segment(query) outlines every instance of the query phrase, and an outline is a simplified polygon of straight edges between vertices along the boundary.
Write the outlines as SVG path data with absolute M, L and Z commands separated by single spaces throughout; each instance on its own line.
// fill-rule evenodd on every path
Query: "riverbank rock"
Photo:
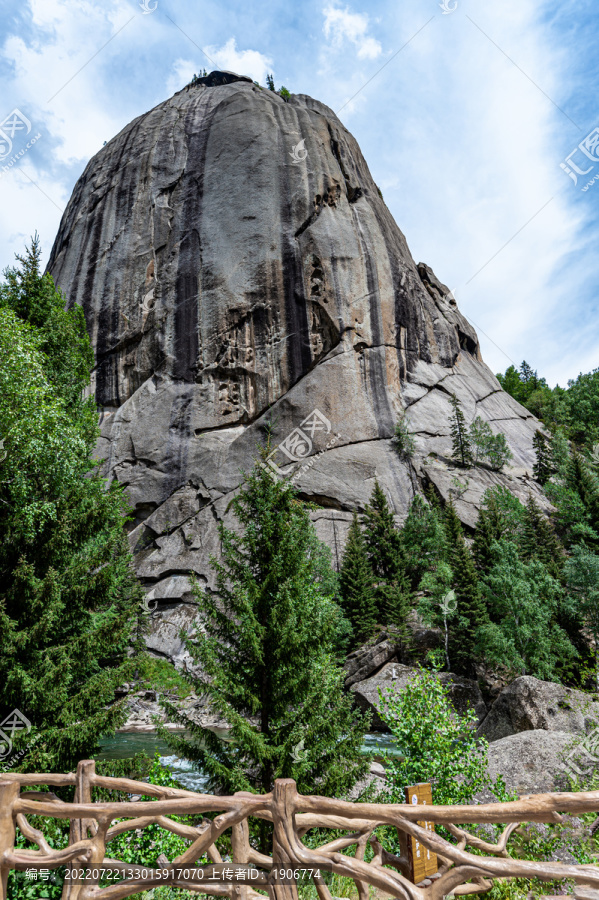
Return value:
M 502 691 L 491 707 L 486 717 L 478 729 L 478 734 L 485 737 L 492 743 L 510 735 L 533 730 L 541 730 L 572 733 L 584 735 L 599 724 L 599 702 L 596 695 L 590 695 L 553 682 L 545 682 L 531 676 L 523 676 L 516 679 Z
M 96 359 L 92 386 L 100 412 L 101 434 L 97 450 L 106 477 L 125 486 L 135 516 L 130 536 L 137 574 L 161 606 L 189 600 L 188 574 L 194 573 L 202 590 L 214 590 L 215 576 L 209 560 L 220 552 L 218 522 L 233 523 L 230 502 L 269 435 L 273 449 L 267 464 L 274 478 L 289 475 L 303 499 L 311 500 L 317 534 L 329 545 L 338 568 L 353 510 L 364 510 L 377 478 L 399 522 L 405 516 L 414 495 L 432 482 L 468 526 L 473 526 L 485 489 L 503 484 L 525 501 L 531 492 L 546 506 L 532 478 L 534 417 L 505 391 L 481 358 L 477 334 L 459 310 L 451 292 L 426 265 L 415 263 L 355 140 L 330 108 L 305 94 L 282 97 L 232 73 L 215 72 L 187 87 L 129 124 L 92 158 L 76 185 L 61 222 L 47 267 L 71 306 L 82 305 Z M 465 472 L 451 463 L 450 395 L 459 397 L 468 425 L 478 415 L 506 437 L 514 459 L 501 473 L 479 466 Z M 394 439 L 395 424 L 403 414 L 415 444 L 413 456 L 399 455 Z M 169 637 L 164 653 L 177 660 L 181 648 Z
M 349 654 L 344 665 L 344 669 L 346 673 L 345 686 L 346 690 L 353 684 L 365 680 L 378 670 L 386 663 L 393 659 L 397 659 L 398 650 L 395 636 L 392 632 L 382 631 L 373 643 L 368 643 Z
M 351 685 L 350 690 L 353 694 L 356 705 L 363 711 L 372 712 L 372 729 L 376 731 L 389 731 L 378 712 L 382 705 L 379 696 L 379 688 L 385 695 L 390 688 L 395 693 L 400 693 L 416 674 L 416 669 L 397 663 L 386 663 L 378 673 L 363 681 Z M 488 711 L 476 682 L 451 673 L 439 673 L 437 677 L 442 683 L 450 688 L 449 696 L 456 712 L 463 715 L 468 708 L 474 709 L 480 723 Z
M 492 778 L 502 775 L 508 789 L 523 793 L 542 793 L 564 789 L 566 772 L 564 758 L 572 742 L 572 733 L 535 729 L 499 739 L 489 745 L 488 757 L 489 761 L 488 771 Z

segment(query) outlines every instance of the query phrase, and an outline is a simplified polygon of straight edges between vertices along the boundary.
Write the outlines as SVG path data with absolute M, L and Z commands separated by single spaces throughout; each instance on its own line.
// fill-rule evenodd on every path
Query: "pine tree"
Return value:
M 452 408 L 451 425 L 452 447 L 452 459 L 460 466 L 464 468 L 472 466 L 474 462 L 470 439 L 463 412 L 459 401 L 456 395 L 452 393 L 450 401 Z
M 536 429 L 533 439 L 533 448 L 535 452 L 535 462 L 533 465 L 533 473 L 534 477 L 541 485 L 545 485 L 556 471 L 555 463 L 552 456 L 550 441 L 541 431 Z
M 599 534 L 599 480 L 585 460 L 581 453 L 575 452 L 570 459 L 567 471 L 567 479 L 569 487 L 575 491 L 581 499 L 587 513 L 589 524 Z
M 368 640 L 374 632 L 377 624 L 377 612 L 374 591 L 374 579 L 357 513 L 354 511 L 339 575 L 339 584 L 344 612 L 351 623 L 353 631 L 354 645 L 358 645 Z
M 266 79 L 267 84 L 267 88 L 271 91 L 274 92 L 276 91 L 274 80 L 274 78 L 272 74 L 267 74 Z
M 537 558 L 554 578 L 559 579 L 565 560 L 565 555 L 558 539 L 550 523 L 530 494 L 524 512 L 520 542 L 520 554 L 523 560 L 528 561 Z
M 446 532 L 447 559 L 452 571 L 452 580 L 451 585 L 456 595 L 457 606 L 456 613 L 449 626 L 449 655 L 454 671 L 459 674 L 472 675 L 478 652 L 478 631 L 487 622 L 487 613 L 485 604 L 481 596 L 474 561 L 465 541 L 461 524 L 452 504 L 447 504 L 444 513 L 444 524 Z
M 194 590 L 199 609 L 197 635 L 184 641 L 200 674 L 187 676 L 197 694 L 206 696 L 212 709 L 230 725 L 231 742 L 222 742 L 213 732 L 189 719 L 185 713 L 165 703 L 168 713 L 188 730 L 190 737 L 159 732 L 180 756 L 199 762 L 209 777 L 210 789 L 230 793 L 237 791 L 270 792 L 276 778 L 294 777 L 301 792 L 342 796 L 361 778 L 369 765 L 360 752 L 368 721 L 352 708 L 352 698 L 343 691 L 343 671 L 334 659 L 334 643 L 341 611 L 325 588 L 328 579 L 322 576 L 322 561 L 314 552 L 315 533 L 308 512 L 289 482 L 272 480 L 266 467 L 257 463 L 231 505 L 240 527 L 234 532 L 221 524 L 222 559 L 211 561 L 217 576 L 217 592 Z M 269 448 L 260 455 L 265 459 Z
M 486 573 L 495 564 L 495 557 L 493 551 L 493 544 L 505 537 L 514 541 L 521 532 L 524 513 L 524 508 L 518 499 L 513 496 L 507 489 L 500 486 L 486 491 L 480 508 L 473 541 L 472 550 L 477 570 L 481 573 Z
M 433 507 L 418 493 L 413 500 L 406 519 L 401 529 L 400 534 L 402 549 L 402 555 L 405 561 L 406 574 L 409 579 L 412 590 L 418 590 L 422 578 L 426 572 L 434 569 L 443 557 L 445 533 L 440 512 L 438 507 Z
M 90 406 L 79 398 L 81 383 L 88 383 L 91 352 L 87 337 L 83 340 L 80 311 L 67 311 L 50 277 L 39 273 L 39 245 L 35 242 L 18 269 L 10 270 L 0 292 L 0 430 L 5 452 L 0 469 L 0 721 L 16 708 L 32 725 L 31 733 L 21 736 L 29 748 L 18 768 L 34 771 L 66 771 L 96 751 L 99 736 L 112 734 L 127 718 L 122 703 L 115 703 L 115 688 L 133 676 L 134 659 L 127 656 L 135 645 L 143 592 L 133 572 L 123 527 L 128 509 L 121 489 L 106 490 L 106 482 L 97 475 L 91 455 L 98 429 L 91 427 Z
M 409 610 L 409 587 L 405 572 L 402 542 L 386 497 L 378 482 L 376 480 L 373 492 L 363 518 L 365 540 L 369 562 L 375 578 L 375 594 L 380 625 L 396 625 L 405 635 L 405 624 Z

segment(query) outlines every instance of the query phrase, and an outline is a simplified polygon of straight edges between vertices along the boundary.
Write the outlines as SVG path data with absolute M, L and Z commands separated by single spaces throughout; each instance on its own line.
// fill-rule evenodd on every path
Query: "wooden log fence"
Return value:
M 442 900 L 446 897 L 486 893 L 495 879 L 518 878 L 573 881 L 578 900 L 599 900 L 599 867 L 510 858 L 507 849 L 508 840 L 522 822 L 558 823 L 564 813 L 579 814 L 599 811 L 599 791 L 530 795 L 511 802 L 454 806 L 354 803 L 324 797 L 299 795 L 293 779 L 278 779 L 271 794 L 262 795 L 240 792 L 230 796 L 215 796 L 96 774 L 94 761 L 82 761 L 74 774 L 0 774 L 0 900 L 8 900 L 7 885 L 10 870 L 40 872 L 66 867 L 62 900 L 120 900 L 163 885 L 235 900 L 258 900 L 266 894 L 273 900 L 298 900 L 297 883 L 300 877 L 313 881 L 319 900 L 334 900 L 322 873 L 332 872 L 354 881 L 359 900 L 368 900 L 371 886 L 402 900 Z M 111 856 L 110 842 L 119 835 L 144 829 L 153 824 L 189 842 L 185 850 L 172 860 L 160 855 L 154 868 L 128 863 Z M 438 856 L 439 870 L 419 884 L 412 883 L 408 847 L 412 839 Z M 53 850 L 42 831 L 29 823 L 29 816 L 70 820 L 69 843 L 65 849 Z M 250 842 L 249 818 L 263 819 L 273 824 L 272 857 L 258 851 Z M 464 824 L 505 824 L 505 828 L 495 844 L 465 830 Z M 151 799 L 92 803 L 93 788 L 123 792 Z M 398 857 L 382 847 L 376 829 L 388 825 L 397 830 L 401 851 Z M 314 848 L 307 847 L 303 839 L 312 828 L 345 833 Z M 73 803 L 63 802 L 51 791 L 52 787 L 75 787 Z M 215 812 L 216 816 L 192 826 L 169 817 L 199 816 Z M 418 822 L 441 824 L 453 836 L 454 844 Z M 38 849 L 15 848 L 16 829 Z M 223 859 L 217 843 L 230 831 L 228 859 Z M 369 845 L 374 853 L 369 863 L 364 859 Z M 342 853 L 355 846 L 353 857 Z M 44 792 L 31 789 L 42 786 L 51 789 Z

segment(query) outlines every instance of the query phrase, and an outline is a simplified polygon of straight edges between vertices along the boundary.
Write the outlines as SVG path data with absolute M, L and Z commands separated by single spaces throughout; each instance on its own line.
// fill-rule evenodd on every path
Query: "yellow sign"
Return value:
M 437 872 L 438 868 L 437 856 L 433 851 L 425 847 L 414 837 L 410 836 L 408 844 L 412 878 L 413 883 L 417 884 Z M 415 805 L 432 805 L 432 791 L 430 783 L 421 783 L 416 785 L 405 788 L 406 802 Z M 434 823 L 425 821 L 418 821 L 417 824 L 429 831 L 434 832 Z

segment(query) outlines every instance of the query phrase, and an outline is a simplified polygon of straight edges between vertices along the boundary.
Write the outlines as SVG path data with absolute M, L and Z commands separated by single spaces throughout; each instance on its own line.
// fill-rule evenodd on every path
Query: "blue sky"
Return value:
M 170 96 L 201 68 L 229 68 L 264 82 L 267 71 L 293 92 L 310 94 L 333 108 L 358 141 L 374 176 L 417 261 L 427 262 L 454 291 L 461 310 L 477 327 L 486 361 L 495 372 L 525 358 L 554 384 L 599 366 L 599 181 L 581 190 L 599 171 L 599 148 L 591 135 L 599 125 L 599 9 L 589 0 L 392 0 L 310 0 L 296 5 L 288 2 L 145 0 L 153 12 L 144 13 L 139 0 L 25 0 L 21 4 L 0 0 L 0 132 L 13 137 L 13 148 L 0 138 L 0 172 L 0 266 L 8 265 L 37 228 L 47 257 L 71 190 L 90 157 L 133 118 Z M 580 172 L 577 185 L 560 166 L 568 158 Z M 576 148 L 590 134 L 586 155 Z

